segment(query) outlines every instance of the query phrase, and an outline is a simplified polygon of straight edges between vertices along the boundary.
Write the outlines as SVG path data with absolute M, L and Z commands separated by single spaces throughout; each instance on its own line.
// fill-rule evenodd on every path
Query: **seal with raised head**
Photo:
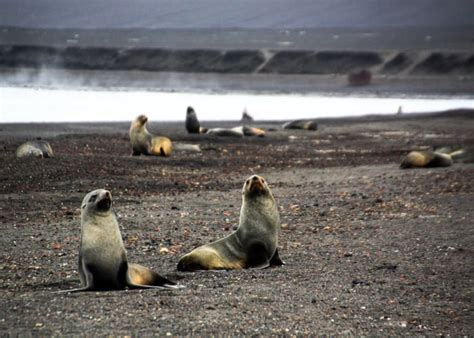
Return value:
M 102 290 L 117 290 L 126 288 L 177 288 L 176 283 L 172 282 L 153 271 L 141 265 L 129 263 L 127 257 L 117 220 L 112 210 L 112 197 L 110 191 L 99 189 L 90 192 L 84 198 L 81 205 L 81 233 L 78 268 L 82 286 L 75 289 L 61 291 L 68 292 Z
M 219 240 L 197 248 L 182 257 L 179 262 L 177 268 L 180 271 L 213 270 L 228 269 L 263 268 L 273 265 L 283 265 L 278 253 L 278 237 L 280 229 L 280 219 L 278 209 L 274 197 L 265 180 L 256 174 L 246 180 L 243 186 L 242 193 L 243 200 L 240 215 L 239 226 L 233 233 Z
M 131 124 L 129 132 L 130 141 L 132 146 L 132 155 L 137 156 L 142 154 L 146 155 L 165 156 L 170 156 L 172 152 L 172 143 L 170 139 L 166 137 L 152 135 L 146 128 L 146 124 L 148 120 L 147 116 L 143 115 L 139 115 Z
M 53 151 L 49 143 L 43 140 L 35 140 L 33 141 L 29 141 L 22 144 L 18 147 L 15 153 L 16 157 L 20 158 L 25 157 L 49 158 L 54 156 Z
M 252 123 L 254 120 L 252 116 L 248 114 L 247 110 L 245 108 L 242 114 L 242 118 L 241 119 L 242 123 L 247 124 Z
M 198 119 L 196 114 L 194 110 L 190 105 L 187 109 L 186 116 L 185 126 L 189 134 L 190 133 L 194 133 L 198 134 L 200 133 L 204 133 L 208 130 L 202 127 L 201 127 Z
M 312 130 L 317 130 L 318 125 L 316 120 L 294 120 L 283 124 L 282 128 L 285 129 L 293 129 Z

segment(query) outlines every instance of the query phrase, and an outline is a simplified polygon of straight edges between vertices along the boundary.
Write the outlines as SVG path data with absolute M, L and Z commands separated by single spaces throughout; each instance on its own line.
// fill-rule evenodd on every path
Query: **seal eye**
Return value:
M 89 202 L 94 203 L 95 202 L 97 198 L 97 194 L 93 195 L 92 195 L 89 200 Z

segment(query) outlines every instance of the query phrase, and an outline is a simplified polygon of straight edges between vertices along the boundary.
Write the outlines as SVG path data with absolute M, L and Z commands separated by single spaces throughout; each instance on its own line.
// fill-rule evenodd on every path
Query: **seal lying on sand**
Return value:
M 115 290 L 128 288 L 177 288 L 176 284 L 147 268 L 137 264 L 128 263 L 126 253 L 117 221 L 111 207 L 112 199 L 110 192 L 99 188 L 89 193 L 84 197 L 81 207 L 81 238 L 79 254 L 79 270 L 82 287 L 61 292 L 70 292 L 100 290 Z
M 273 265 L 282 265 L 283 263 L 279 257 L 277 247 L 280 228 L 280 221 L 278 209 L 273 195 L 264 179 L 258 175 L 253 175 L 245 181 L 242 191 L 243 199 L 240 215 L 239 225 L 236 231 L 224 238 L 197 248 L 182 257 L 179 262 L 177 268 L 180 271 L 256 268 L 263 268 Z
M 202 127 L 201 127 L 196 114 L 193 108 L 189 106 L 187 109 L 186 117 L 185 126 L 189 134 L 190 133 L 194 133 L 198 134 L 200 133 L 204 133 L 208 130 Z
M 313 130 L 317 130 L 318 125 L 316 120 L 294 120 L 296 121 L 291 121 L 284 124 L 283 124 L 282 128 L 285 129 L 294 129 Z
M 453 163 L 453 157 L 459 156 L 464 154 L 464 150 L 458 150 L 453 152 L 447 153 L 443 151 L 451 151 L 447 148 L 443 148 L 436 151 L 427 150 L 425 151 L 411 151 L 402 161 L 400 165 L 400 169 L 415 168 L 445 167 L 451 166 Z
M 207 130 L 206 134 L 211 135 L 219 136 L 234 137 L 243 137 L 244 135 L 243 131 L 238 129 L 230 128 L 211 128 Z
M 261 137 L 265 136 L 265 132 L 263 129 L 259 128 L 252 127 L 246 126 L 237 126 L 239 127 L 229 128 L 212 128 L 207 130 L 206 134 L 220 136 L 242 137 L 245 136 L 257 136 Z
M 49 158 L 54 156 L 53 151 L 49 143 L 45 141 L 41 140 L 37 140 L 33 141 L 29 141 L 22 144 L 18 147 L 15 153 L 16 157 L 20 158 L 25 157 Z
M 170 139 L 166 137 L 154 136 L 147 131 L 146 125 L 148 118 L 144 115 L 139 115 L 132 123 L 129 131 L 129 135 L 132 147 L 132 155 L 137 156 L 141 154 L 147 155 L 164 156 L 170 156 L 172 152 L 172 143 Z

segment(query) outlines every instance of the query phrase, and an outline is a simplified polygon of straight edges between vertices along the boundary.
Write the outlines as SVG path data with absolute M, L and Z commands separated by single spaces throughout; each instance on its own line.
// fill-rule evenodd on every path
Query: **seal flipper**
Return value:
M 281 259 L 279 256 L 278 249 L 276 249 L 275 252 L 272 257 L 270 261 L 270 266 L 278 266 L 285 265 L 285 264 Z
M 73 289 L 56 291 L 53 293 L 69 293 L 87 291 L 94 291 L 93 275 L 87 267 L 87 266 L 81 258 L 79 258 L 79 262 L 81 281 L 86 284 L 85 285 L 85 286 Z
M 270 256 L 268 255 L 268 251 L 265 243 L 261 242 L 257 242 L 251 244 L 248 249 L 246 263 L 245 268 L 265 268 L 269 267 L 270 263 Z
M 153 271 L 143 266 L 136 264 L 132 263 L 128 263 L 127 281 L 127 285 L 131 288 L 161 288 L 165 289 L 176 288 L 180 288 L 182 287 Z

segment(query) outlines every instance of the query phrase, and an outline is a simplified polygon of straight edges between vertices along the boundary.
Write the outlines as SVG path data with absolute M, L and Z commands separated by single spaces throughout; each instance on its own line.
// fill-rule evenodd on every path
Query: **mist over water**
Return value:
M 474 100 L 462 98 L 441 99 L 409 98 L 383 98 L 331 97 L 314 95 L 240 94 L 234 93 L 228 94 L 169 92 L 131 91 L 69 90 L 21 88 L 0 88 L 0 123 L 27 122 L 72 122 L 105 121 L 130 121 L 140 114 L 146 114 L 151 121 L 184 121 L 187 107 L 192 105 L 200 120 L 240 120 L 244 108 L 256 120 L 289 120 L 303 118 L 341 117 L 377 114 L 384 115 L 395 114 L 401 106 L 403 113 L 415 113 L 439 111 L 458 108 L 474 108 Z

